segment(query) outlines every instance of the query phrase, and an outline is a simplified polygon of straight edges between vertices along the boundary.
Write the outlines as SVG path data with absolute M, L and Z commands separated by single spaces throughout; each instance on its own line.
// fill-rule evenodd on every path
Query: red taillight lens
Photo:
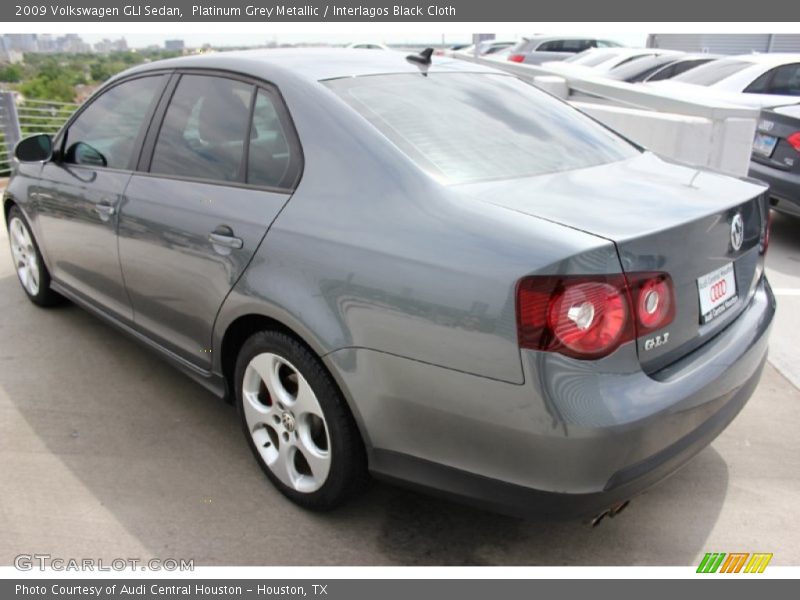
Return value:
M 524 55 L 518 54 L 511 54 L 508 56 L 508 60 L 513 62 L 522 63 L 524 62 Z
M 617 346 L 628 321 L 628 309 L 624 293 L 607 283 L 586 282 L 567 287 L 551 300 L 548 315 L 548 325 L 557 340 L 567 349 L 579 355 L 597 355 Z
M 765 226 L 762 233 L 761 240 L 761 245 L 760 252 L 762 255 L 766 254 L 769 245 L 772 217 L 772 213 L 769 207 L 767 207 L 767 216 Z
M 800 152 L 800 132 L 796 132 L 787 137 L 787 141 L 796 151 Z
M 518 328 L 520 345 L 526 348 L 557 352 L 578 358 L 597 358 L 609 354 L 622 343 L 632 338 L 632 329 L 624 275 L 610 275 L 606 276 L 557 276 L 529 277 L 521 280 L 518 286 Z
M 636 327 L 637 337 L 665 327 L 674 319 L 675 311 L 675 302 L 672 282 L 670 277 L 665 273 L 634 273 L 627 276 L 632 301 L 634 306 L 637 320 Z
M 517 292 L 518 337 L 521 348 L 555 352 L 582 359 L 596 359 L 610 354 L 622 344 L 639 336 L 665 326 L 674 319 L 674 296 L 671 279 L 664 273 L 634 273 L 627 276 L 622 274 L 594 276 L 536 276 L 524 278 L 519 282 Z

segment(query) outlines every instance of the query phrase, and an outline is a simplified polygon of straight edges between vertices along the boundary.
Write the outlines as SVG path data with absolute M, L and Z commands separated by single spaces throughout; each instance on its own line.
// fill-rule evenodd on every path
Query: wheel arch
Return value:
M 3 212 L 6 224 L 8 226 L 8 217 L 12 207 L 17 205 L 17 204 L 13 197 L 7 194 L 3 201 Z
M 231 403 L 235 402 L 235 383 L 234 379 L 236 362 L 241 347 L 252 334 L 264 330 L 279 331 L 293 338 L 303 345 L 320 360 L 322 366 L 330 376 L 342 395 L 354 419 L 368 456 L 371 456 L 371 446 L 363 419 L 342 378 L 325 358 L 326 354 L 319 342 L 310 335 L 303 336 L 294 328 L 275 318 L 259 312 L 251 312 L 237 316 L 228 323 L 219 337 L 219 356 L 216 363 L 226 383 L 226 400 Z

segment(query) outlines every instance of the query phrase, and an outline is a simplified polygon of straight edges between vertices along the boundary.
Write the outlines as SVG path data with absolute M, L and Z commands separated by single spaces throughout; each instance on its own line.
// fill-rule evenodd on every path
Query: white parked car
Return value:
M 373 42 L 355 42 L 346 46 L 346 48 L 351 49 L 358 49 L 381 50 L 390 50 L 390 48 L 383 43 Z
M 594 75 L 601 75 L 636 60 L 646 57 L 668 55 L 682 56 L 683 52 L 653 48 L 598 48 L 584 51 L 570 59 L 559 61 L 545 62 L 541 66 L 547 69 L 566 73 Z
M 491 40 L 485 40 L 477 43 L 477 54 L 480 56 L 491 56 L 513 46 L 517 43 L 513 41 Z M 456 56 L 465 54 L 469 56 L 475 56 L 476 52 L 476 45 L 472 44 L 453 53 Z
M 649 56 L 656 56 L 666 54 L 681 54 L 677 51 L 654 48 L 644 48 L 616 47 L 614 48 L 594 48 L 586 50 L 563 61 L 564 63 L 591 67 L 597 67 L 608 70 L 622 65 L 630 61 Z
M 669 80 L 647 84 L 684 95 L 701 95 L 739 104 L 762 107 L 782 105 L 800 102 L 800 54 L 775 53 L 732 56 L 709 63 L 690 70 Z

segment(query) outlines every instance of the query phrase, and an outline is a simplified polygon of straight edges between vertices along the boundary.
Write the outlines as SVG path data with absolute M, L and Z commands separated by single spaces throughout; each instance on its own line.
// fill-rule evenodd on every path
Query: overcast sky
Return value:
M 454 33 L 435 34 L 393 33 L 389 34 L 379 33 L 371 34 L 363 32 L 322 34 L 318 33 L 303 34 L 299 33 L 273 34 L 266 32 L 262 35 L 249 33 L 229 34 L 213 34 L 191 33 L 174 35 L 130 33 L 108 31 L 110 32 L 101 34 L 80 33 L 81 37 L 87 42 L 94 44 L 104 38 L 115 39 L 125 37 L 129 47 L 143 47 L 155 44 L 162 46 L 165 39 L 175 38 L 184 40 L 187 46 L 198 47 L 207 43 L 213 46 L 236 46 L 263 45 L 269 42 L 284 43 L 324 43 L 343 44 L 355 41 L 376 41 L 389 44 L 396 43 L 422 44 L 428 42 L 441 43 L 443 34 L 446 43 L 466 42 L 470 40 L 470 35 Z M 569 33 L 576 35 L 586 35 L 611 39 L 630 46 L 644 46 L 648 34 L 601 32 L 574 31 Z M 497 35 L 498 39 L 517 39 L 526 35 L 531 35 L 530 31 Z

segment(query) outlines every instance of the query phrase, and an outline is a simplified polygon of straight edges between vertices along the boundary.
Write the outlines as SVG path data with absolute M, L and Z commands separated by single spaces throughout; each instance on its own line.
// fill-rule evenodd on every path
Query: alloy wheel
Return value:
M 32 296 L 38 295 L 40 277 L 37 252 L 27 227 L 19 217 L 13 217 L 10 222 L 9 229 L 9 239 L 15 267 L 20 281 L 28 293 Z
M 254 357 L 246 367 L 242 384 L 243 408 L 248 430 L 255 446 L 268 468 L 282 483 L 299 492 L 310 493 L 320 489 L 327 479 L 331 464 L 331 448 L 327 423 L 316 394 L 297 368 L 284 358 L 274 353 L 261 353 Z

